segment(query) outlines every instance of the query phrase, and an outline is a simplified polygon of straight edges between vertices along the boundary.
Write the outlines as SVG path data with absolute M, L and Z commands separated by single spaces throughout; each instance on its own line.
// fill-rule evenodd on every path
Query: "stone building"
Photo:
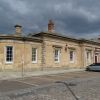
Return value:
M 0 37 L 0 70 L 20 70 L 23 68 L 24 70 L 28 70 L 41 69 L 41 70 L 45 69 L 54 68 L 60 69 L 66 68 L 64 69 L 77 68 L 84 68 L 88 65 L 94 63 L 100 62 L 100 43 L 98 38 L 98 40 L 94 40 L 78 39 L 72 38 L 59 34 L 54 31 L 54 23 L 50 20 L 48 24 L 48 31 L 46 32 L 42 32 L 34 34 L 30 34 L 26 36 L 23 36 L 22 33 L 21 28 L 22 30 L 22 26 L 18 25 L 15 25 L 15 33 L 13 34 L 7 35 L 1 34 Z

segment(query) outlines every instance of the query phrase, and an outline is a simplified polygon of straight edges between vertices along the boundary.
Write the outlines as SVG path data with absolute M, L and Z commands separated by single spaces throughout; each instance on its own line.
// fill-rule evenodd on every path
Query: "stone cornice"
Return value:
M 0 40 L 8 40 L 9 39 L 14 40 L 25 41 L 29 41 L 40 42 L 41 44 L 42 40 L 42 39 L 35 37 L 30 37 L 20 36 L 8 35 L 0 35 Z
M 77 39 L 69 37 L 55 33 L 41 32 L 33 35 L 27 36 L 23 36 L 9 35 L 3 35 L 1 34 L 0 36 L 0 40 L 9 39 L 14 40 L 27 41 L 39 42 L 42 43 L 43 39 L 40 37 L 48 37 L 60 39 L 69 41 L 74 42 L 81 44 L 87 43 L 90 44 L 95 45 L 99 45 L 100 47 L 100 42 L 92 41 L 94 40 L 81 39 Z
M 79 39 L 79 42 L 82 43 L 86 43 L 90 44 L 99 45 L 100 47 L 100 42 L 96 42 L 91 40 L 81 39 Z
M 40 33 L 35 34 L 32 36 L 41 37 L 45 37 L 43 36 L 49 37 L 61 39 L 70 41 L 82 44 L 83 42 L 83 44 L 86 43 L 94 45 L 99 45 L 100 47 L 100 42 L 92 41 L 94 40 L 81 39 L 77 39 L 69 37 L 55 33 L 44 32 L 40 32 Z
M 39 33 L 32 35 L 38 37 L 36 36 L 40 37 L 38 36 L 43 37 L 43 36 L 55 38 L 66 40 L 67 40 L 75 42 L 79 42 L 79 40 L 78 39 L 72 38 L 65 36 L 54 33 L 41 32 Z

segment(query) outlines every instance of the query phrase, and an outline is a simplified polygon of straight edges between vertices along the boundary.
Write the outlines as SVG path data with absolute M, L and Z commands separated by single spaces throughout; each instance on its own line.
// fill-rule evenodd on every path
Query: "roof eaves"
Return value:
M 2 35 L 1 37 L 0 35 L 0 39 L 9 39 L 16 40 L 29 41 L 34 41 L 41 42 L 42 40 L 40 38 L 36 37 L 32 37 L 20 36 L 8 35 Z

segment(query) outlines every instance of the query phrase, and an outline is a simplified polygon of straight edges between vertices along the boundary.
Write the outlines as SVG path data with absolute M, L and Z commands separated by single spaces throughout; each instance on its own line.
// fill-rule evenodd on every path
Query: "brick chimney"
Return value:
M 17 35 L 21 35 L 22 26 L 21 26 L 17 24 L 18 25 L 13 26 L 15 27 L 15 34 Z
M 48 25 L 48 32 L 53 32 L 54 30 L 54 24 L 52 20 L 49 20 Z

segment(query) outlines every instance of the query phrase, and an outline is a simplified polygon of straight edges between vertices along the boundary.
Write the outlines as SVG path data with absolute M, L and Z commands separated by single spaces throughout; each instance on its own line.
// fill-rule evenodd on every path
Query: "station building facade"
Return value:
M 77 39 L 68 37 L 57 33 L 53 31 L 54 29 L 54 23 L 50 20 L 48 24 L 48 31 L 46 32 L 41 32 L 33 34 L 28 34 L 27 36 L 23 36 L 21 30 L 22 27 L 19 25 L 15 25 L 15 32 L 16 33 L 7 35 L 1 34 L 0 37 L 0 70 L 22 70 L 22 68 L 27 71 L 31 71 L 35 69 L 41 69 L 41 70 L 53 68 L 59 69 L 63 69 L 80 68 L 84 68 L 88 65 L 92 64 L 93 63 L 99 63 L 100 61 L 100 43 L 98 38 L 98 41 L 83 39 Z

